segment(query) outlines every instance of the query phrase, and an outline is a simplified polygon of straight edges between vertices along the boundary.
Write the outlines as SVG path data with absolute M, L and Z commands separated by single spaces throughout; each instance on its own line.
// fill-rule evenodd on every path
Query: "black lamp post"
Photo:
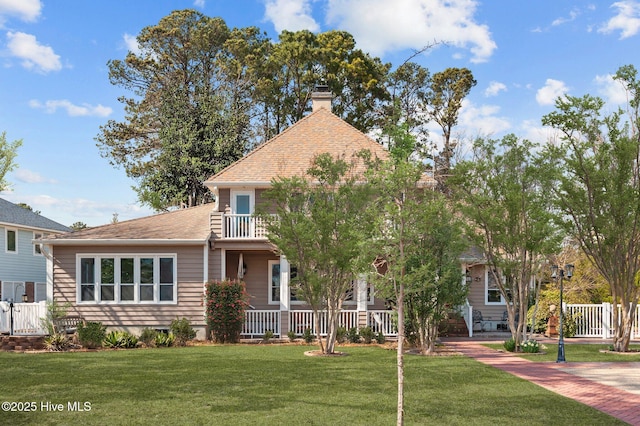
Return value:
M 560 303 L 559 326 L 559 332 L 558 353 L 556 363 L 565 362 L 565 354 L 563 330 L 563 282 L 564 278 L 569 279 L 573 276 L 574 265 L 570 264 L 566 264 L 563 270 L 557 266 L 559 265 L 552 265 L 551 268 L 552 271 L 551 278 L 559 280 L 560 288 Z

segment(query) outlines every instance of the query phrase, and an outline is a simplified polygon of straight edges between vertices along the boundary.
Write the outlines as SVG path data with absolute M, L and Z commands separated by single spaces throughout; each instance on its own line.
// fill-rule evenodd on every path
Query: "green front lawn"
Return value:
M 633 362 L 640 361 L 640 352 L 632 354 L 601 353 L 600 350 L 609 350 L 609 344 L 591 344 L 569 343 L 565 342 L 565 358 L 567 362 Z M 542 362 L 557 361 L 558 344 L 545 344 L 541 354 L 514 353 L 514 355 L 520 356 L 535 362 Z M 498 350 L 504 350 L 503 344 L 487 344 L 486 346 Z M 630 345 L 630 349 L 636 351 L 640 351 L 640 345 Z
M 199 424 L 234 425 L 238 424 L 295 425 L 390 425 L 396 423 L 396 376 L 395 351 L 372 347 L 342 347 L 350 356 L 326 358 L 303 356 L 313 346 L 234 345 L 90 352 L 29 354 L 0 353 L 0 364 L 3 368 L 0 386 L 0 401 L 36 402 L 36 412 L 0 412 L 0 424 L 103 424 L 117 425 L 152 424 L 156 425 Z M 408 355 L 406 359 L 405 406 L 407 424 L 465 424 L 483 425 L 506 424 L 624 424 L 602 413 L 501 371 L 461 356 L 443 357 L 423 357 Z M 90 402 L 90 411 L 70 412 L 67 404 L 75 402 Z M 47 402 L 64 405 L 63 412 L 44 411 L 41 406 Z

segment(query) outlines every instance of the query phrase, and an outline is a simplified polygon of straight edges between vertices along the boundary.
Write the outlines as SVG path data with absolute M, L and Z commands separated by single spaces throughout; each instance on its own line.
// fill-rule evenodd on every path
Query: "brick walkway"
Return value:
M 551 391 L 570 398 L 608 414 L 632 425 L 640 426 L 640 396 L 615 387 L 602 384 L 561 370 L 561 368 L 571 368 L 573 364 L 569 362 L 562 364 L 543 362 L 532 362 L 523 358 L 510 354 L 499 352 L 472 341 L 447 341 L 446 345 L 453 347 L 458 351 L 485 364 L 490 365 L 536 384 Z

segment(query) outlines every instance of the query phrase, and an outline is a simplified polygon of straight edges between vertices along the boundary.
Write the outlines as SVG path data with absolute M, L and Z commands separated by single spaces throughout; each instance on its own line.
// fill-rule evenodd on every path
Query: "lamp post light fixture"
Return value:
M 570 280 L 573 275 L 574 269 L 574 264 L 566 264 L 563 270 L 557 265 L 552 265 L 551 268 L 552 273 L 551 276 L 554 280 L 559 280 L 560 290 L 560 303 L 559 326 L 559 334 L 557 363 L 566 362 L 565 355 L 563 327 L 563 318 L 564 314 L 563 301 L 563 281 L 565 278 Z

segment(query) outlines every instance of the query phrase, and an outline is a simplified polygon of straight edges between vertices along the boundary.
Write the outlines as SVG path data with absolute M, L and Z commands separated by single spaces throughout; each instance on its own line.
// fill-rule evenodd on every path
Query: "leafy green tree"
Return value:
M 460 262 L 460 254 L 466 248 L 462 236 L 462 224 L 455 216 L 444 196 L 432 190 L 426 190 L 415 228 L 417 244 L 415 250 L 408 256 L 406 305 L 407 315 L 418 335 L 421 353 L 426 354 L 435 352 L 435 346 L 439 333 L 439 324 L 448 317 L 451 307 L 464 304 L 467 294 L 467 287 L 464 282 Z
M 614 77 L 627 91 L 629 100 L 626 110 L 620 109 L 608 115 L 603 114 L 604 100 L 588 95 L 581 97 L 567 96 L 556 100 L 556 111 L 544 116 L 541 122 L 560 131 L 561 139 L 557 145 L 548 147 L 546 153 L 548 161 L 555 169 L 553 190 L 551 194 L 566 219 L 563 224 L 566 230 L 571 233 L 589 259 L 608 283 L 613 301 L 620 304 L 620 310 L 613 309 L 615 328 L 613 344 L 615 351 L 628 351 L 640 288 L 640 148 L 639 127 L 640 85 L 635 67 L 628 65 L 620 68 Z
M 439 125 L 443 133 L 443 149 L 433 157 L 435 174 L 440 189 L 446 191 L 445 181 L 451 173 L 452 163 L 456 142 L 452 140 L 452 128 L 457 124 L 460 110 L 462 106 L 462 101 L 477 83 L 469 69 L 465 68 L 447 68 L 446 70 L 433 74 L 430 84 L 429 91 L 426 96 L 426 106 L 428 115 Z
M 347 32 L 334 30 L 316 34 L 306 30 L 296 32 L 284 31 L 279 35 L 279 42 L 273 45 L 266 71 L 268 79 L 262 82 L 260 90 L 261 97 L 257 99 L 262 105 L 263 120 L 268 131 L 268 137 L 273 136 L 299 120 L 311 109 L 311 94 L 316 84 L 325 83 L 334 95 L 332 106 L 332 112 L 362 131 L 367 132 L 376 126 L 378 120 L 375 110 L 376 105 L 387 98 L 387 92 L 383 83 L 390 66 L 356 48 L 353 36 Z
M 6 132 L 2 132 L 0 135 L 0 191 L 7 189 L 10 185 L 6 180 L 6 174 L 15 169 L 16 165 L 14 161 L 17 154 L 17 150 L 22 144 L 22 140 L 18 140 L 11 142 L 7 142 L 6 137 Z
M 315 324 L 320 324 L 320 315 L 325 310 L 327 314 L 327 333 L 324 344 L 317 327 L 320 350 L 328 354 L 334 353 L 338 327 L 339 316 L 343 303 L 350 292 L 354 282 L 367 269 L 367 262 L 362 262 L 368 222 L 362 218 L 370 197 L 368 188 L 354 172 L 354 166 L 359 161 L 356 157 L 348 162 L 344 159 L 335 159 L 325 153 L 315 158 L 305 177 L 279 178 L 272 181 L 272 187 L 263 194 L 272 204 L 277 217 L 264 213 L 259 213 L 267 223 L 268 238 L 278 251 L 286 256 L 289 262 L 297 267 L 297 278 L 292 283 L 296 297 L 307 302 L 313 311 Z
M 387 88 L 390 99 L 382 105 L 382 121 L 384 130 L 383 135 L 386 139 L 385 143 L 392 143 L 395 139 L 390 135 L 402 129 L 415 137 L 415 147 L 417 151 L 423 151 L 426 146 L 429 133 L 426 127 L 430 117 L 425 113 L 426 96 L 429 92 L 430 76 L 428 69 L 412 62 L 407 61 L 390 73 L 387 79 Z M 419 153 L 424 156 L 424 152 Z
M 489 270 L 489 278 L 498 289 L 508 314 L 508 322 L 513 338 L 518 346 L 524 335 L 532 279 L 541 262 L 549 255 L 557 252 L 562 235 L 554 224 L 556 217 L 550 202 L 546 177 L 549 170 L 534 156 L 537 146 L 526 140 L 520 140 L 513 133 L 500 140 L 476 140 L 473 159 L 458 163 L 449 182 L 460 209 L 468 224 L 468 233 L 474 244 L 483 251 Z
M 86 223 L 79 221 L 75 222 L 69 227 L 74 231 L 77 231 L 88 228 L 88 227 L 86 224 Z
M 114 165 L 123 167 L 129 177 L 137 181 L 136 189 L 142 202 L 158 210 L 183 204 L 188 206 L 207 202 L 208 192 L 202 183 L 206 178 L 237 159 L 243 154 L 248 137 L 252 80 L 244 67 L 238 65 L 246 62 L 244 57 L 239 59 L 235 54 L 251 55 L 243 46 L 266 43 L 266 39 L 256 30 L 230 30 L 222 19 L 207 17 L 193 10 L 180 10 L 162 18 L 157 25 L 145 27 L 137 37 L 140 53 L 129 52 L 124 60 L 108 61 L 110 82 L 131 92 L 132 96 L 119 98 L 124 105 L 126 115 L 123 123 L 112 120 L 102 127 L 96 139 L 103 155 Z
M 431 187 L 433 181 L 426 173 L 426 167 L 423 162 L 410 160 L 411 155 L 415 150 L 416 139 L 406 130 L 406 125 L 389 129 L 391 160 L 371 163 L 368 179 L 376 196 L 370 206 L 370 220 L 373 226 L 372 238 L 367 245 L 371 251 L 369 257 L 374 258 L 376 290 L 393 302 L 398 315 L 397 375 L 398 379 L 398 424 L 402 424 L 404 417 L 404 362 L 405 318 L 410 318 L 419 327 L 423 352 L 433 351 L 439 322 L 446 314 L 448 305 L 462 302 L 465 295 L 458 256 L 462 250 L 460 236 L 461 231 L 441 194 L 435 193 Z

